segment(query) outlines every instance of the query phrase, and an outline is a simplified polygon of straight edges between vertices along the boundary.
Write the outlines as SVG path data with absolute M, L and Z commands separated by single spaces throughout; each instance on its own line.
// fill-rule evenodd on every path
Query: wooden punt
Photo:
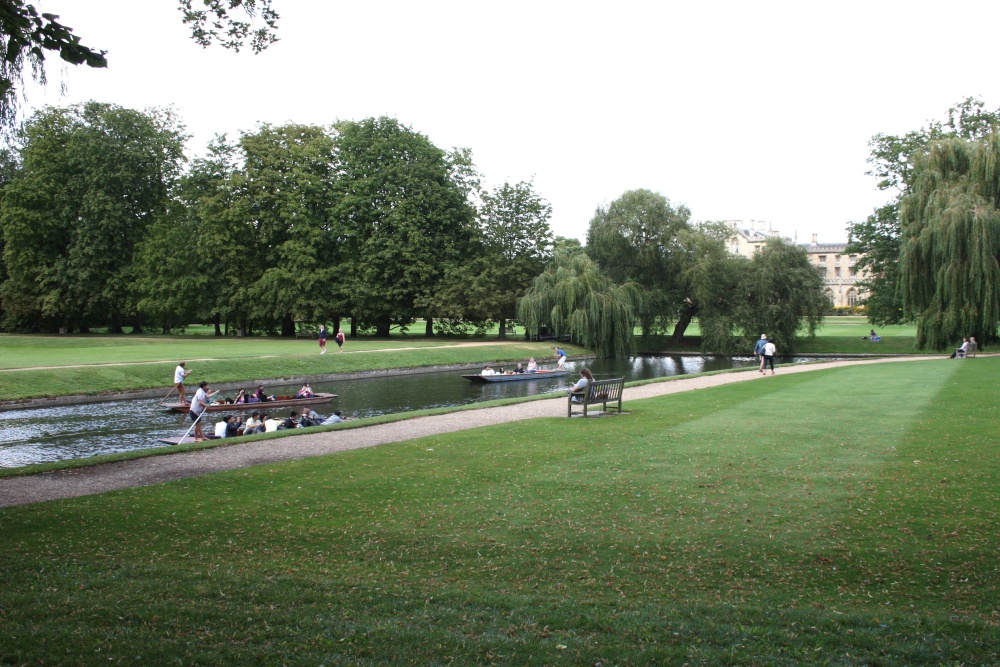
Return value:
M 535 380 L 566 376 L 570 372 L 566 369 L 562 370 L 552 369 L 554 370 L 542 370 L 532 373 L 524 373 L 485 375 L 474 374 L 462 375 L 462 377 L 472 382 L 488 383 L 518 381 Z
M 293 396 L 279 396 L 273 401 L 238 404 L 214 404 L 207 407 L 205 411 L 214 412 L 242 412 L 258 410 L 263 412 L 279 409 L 285 407 L 312 406 L 328 403 L 339 396 L 331 393 L 317 393 L 309 398 L 297 398 Z M 186 404 L 165 405 L 166 410 L 170 412 L 187 413 L 191 408 Z

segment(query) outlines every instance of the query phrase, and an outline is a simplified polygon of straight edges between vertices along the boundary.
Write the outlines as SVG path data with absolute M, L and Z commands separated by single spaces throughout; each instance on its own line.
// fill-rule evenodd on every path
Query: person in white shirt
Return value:
M 206 438 L 202 430 L 202 422 L 201 417 L 205 410 L 211 403 L 208 391 L 209 387 L 207 381 L 202 381 L 191 403 L 189 411 L 189 417 L 194 423 L 194 436 L 196 441 L 204 441 Z
M 186 362 L 182 360 L 175 369 L 174 382 L 179 394 L 181 404 L 187 404 L 185 389 L 184 384 L 184 380 L 192 371 L 186 369 Z
M 490 366 L 486 366 L 481 372 L 480 375 L 484 376 L 488 376 L 495 375 L 496 373 Z
M 763 351 L 764 359 L 764 363 L 761 369 L 765 369 L 769 363 L 771 370 L 771 374 L 775 375 L 774 364 L 774 358 L 776 350 L 776 347 L 772 339 L 768 339 Z

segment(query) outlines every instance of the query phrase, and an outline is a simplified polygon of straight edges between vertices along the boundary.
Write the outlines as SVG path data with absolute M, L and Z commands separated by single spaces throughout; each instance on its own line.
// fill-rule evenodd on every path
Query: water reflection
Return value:
M 748 366 L 756 363 L 752 357 L 656 356 L 617 360 L 595 360 L 567 363 L 570 374 L 560 378 L 543 378 L 521 382 L 474 384 L 460 377 L 463 372 L 451 371 L 312 384 L 314 391 L 332 391 L 340 396 L 332 403 L 319 406 L 318 412 L 327 416 L 335 409 L 357 418 L 407 411 L 468 404 L 496 399 L 562 392 L 575 381 L 581 366 L 588 365 L 597 379 L 624 376 L 629 381 Z M 159 399 L 134 400 L 0 412 L 0 467 L 12 467 L 164 446 L 157 439 L 182 435 L 190 423 L 185 416 L 165 412 L 157 407 Z M 294 393 L 300 385 L 267 387 L 273 393 Z M 225 413 L 215 413 L 211 420 L 213 424 Z M 287 416 L 288 407 L 278 413 Z

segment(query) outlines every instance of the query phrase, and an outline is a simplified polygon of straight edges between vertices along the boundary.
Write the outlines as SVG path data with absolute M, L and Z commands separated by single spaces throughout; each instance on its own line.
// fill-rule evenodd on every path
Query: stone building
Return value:
M 806 251 L 810 262 L 821 271 L 824 281 L 824 291 L 833 307 L 853 307 L 858 305 L 863 295 L 856 283 L 866 276 L 856 268 L 858 254 L 845 255 L 846 243 L 818 243 L 818 235 L 813 234 L 811 242 L 807 244 L 800 244 Z M 729 252 L 746 257 L 752 257 L 769 238 L 778 237 L 789 243 L 798 243 L 794 238 L 782 237 L 765 221 L 750 220 L 748 224 L 741 220 L 727 220 L 734 232 Z

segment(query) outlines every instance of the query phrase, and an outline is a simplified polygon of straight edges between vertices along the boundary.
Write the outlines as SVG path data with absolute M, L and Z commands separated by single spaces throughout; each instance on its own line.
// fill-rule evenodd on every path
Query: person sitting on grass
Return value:
M 293 429 L 299 427 L 299 424 L 297 420 L 298 414 L 295 410 L 290 412 L 289 417 L 284 420 L 282 424 L 279 428 L 284 429 Z
M 323 425 L 329 425 L 334 424 L 341 423 L 347 420 L 340 411 L 334 411 L 334 413 L 329 417 L 322 422 Z
M 249 435 L 254 433 L 263 432 L 264 427 L 260 412 L 254 411 L 251 416 L 251 418 L 247 420 L 244 431 L 244 435 Z

